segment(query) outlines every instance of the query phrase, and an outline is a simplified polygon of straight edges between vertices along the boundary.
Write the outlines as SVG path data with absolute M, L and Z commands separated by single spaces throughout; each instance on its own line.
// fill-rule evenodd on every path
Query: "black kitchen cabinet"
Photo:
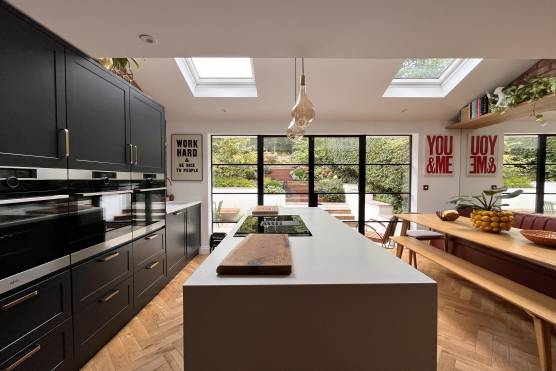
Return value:
M 174 277 L 185 265 L 187 261 L 186 248 L 186 210 L 182 210 L 172 213 L 166 215 L 166 249 L 167 255 L 168 277 L 170 279 Z
M 202 205 L 198 204 L 187 208 L 186 221 L 186 251 L 187 259 L 190 260 L 197 255 L 201 246 L 201 206 Z
M 70 318 L 66 321 L 31 343 L 10 358 L 5 361 L 0 361 L 0 369 L 3 370 L 31 371 L 40 370 L 53 370 L 60 371 L 73 369 L 73 344 L 72 323 Z
M 130 126 L 128 110 L 130 88 L 127 83 L 91 60 L 67 49 L 66 54 L 66 90 L 67 124 L 70 134 L 70 146 L 69 169 L 88 169 L 118 171 L 129 171 L 131 162 L 130 135 Z
M 71 288 L 70 271 L 66 271 L 43 281 L 12 293 L 0 300 L 0 364 L 11 358 L 29 343 L 33 341 L 54 327 L 71 317 Z
M 90 305 L 74 315 L 74 336 L 76 365 L 81 366 L 89 359 L 100 349 L 131 319 L 134 313 L 133 306 L 133 296 L 132 279 L 128 278 L 96 295 Z
M 130 93 L 130 111 L 131 133 L 131 142 L 134 147 L 134 157 L 133 159 L 134 171 L 142 172 L 165 173 L 165 118 L 164 109 L 162 106 L 135 90 L 135 88 L 131 88 Z
M 65 168 L 68 164 L 65 156 L 64 139 L 66 125 L 65 108 L 65 76 L 64 47 L 46 34 L 15 13 L 5 5 L 0 4 L 0 105 L 0 166 Z

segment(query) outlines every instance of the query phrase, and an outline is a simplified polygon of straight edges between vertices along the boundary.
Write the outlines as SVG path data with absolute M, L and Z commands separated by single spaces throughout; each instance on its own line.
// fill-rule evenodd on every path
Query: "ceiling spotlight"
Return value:
M 225 108 L 221 108 L 221 112 L 226 113 L 227 111 L 227 109 Z
M 153 36 L 146 34 L 140 34 L 139 37 L 139 39 L 146 43 L 150 44 L 154 44 L 158 42 L 157 41 Z
M 403 108 L 401 111 L 401 113 L 403 113 L 407 112 L 408 109 L 407 108 Z

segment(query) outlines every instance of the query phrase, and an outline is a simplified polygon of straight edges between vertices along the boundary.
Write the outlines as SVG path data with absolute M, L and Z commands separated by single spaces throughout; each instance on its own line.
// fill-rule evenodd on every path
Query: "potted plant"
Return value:
M 501 203 L 503 199 L 510 199 L 519 196 L 523 191 L 519 190 L 507 193 L 507 187 L 502 187 L 483 191 L 480 195 L 470 196 L 461 196 L 449 201 L 459 210 L 466 208 L 472 208 L 471 219 L 474 227 L 486 232 L 497 233 L 510 230 L 513 222 L 513 216 L 511 211 L 502 211 L 500 207 L 509 205 Z
M 131 69 L 131 64 L 135 64 L 135 68 L 139 68 L 139 64 L 135 58 L 128 57 L 124 57 L 112 58 L 107 57 L 98 59 L 99 63 L 106 68 L 135 86 L 139 88 L 137 84 L 135 83 L 132 70 Z

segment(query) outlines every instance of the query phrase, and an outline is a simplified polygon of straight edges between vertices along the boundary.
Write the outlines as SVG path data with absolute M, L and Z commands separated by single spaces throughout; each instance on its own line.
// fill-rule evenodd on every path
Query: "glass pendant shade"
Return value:
M 286 132 L 288 138 L 292 140 L 302 139 L 305 133 L 305 129 L 303 127 L 296 125 L 295 121 L 293 118 L 290 123 Z
M 306 75 L 302 74 L 298 98 L 294 106 L 291 111 L 291 115 L 294 121 L 294 125 L 301 127 L 305 127 L 312 122 L 315 118 L 316 112 L 315 107 L 309 98 L 307 92 L 305 82 L 305 76 Z

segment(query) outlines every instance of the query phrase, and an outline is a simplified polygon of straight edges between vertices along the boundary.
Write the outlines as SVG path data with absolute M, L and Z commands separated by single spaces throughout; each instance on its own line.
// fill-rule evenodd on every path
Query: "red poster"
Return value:
M 498 135 L 470 135 L 468 142 L 468 175 L 475 176 L 492 176 L 496 175 L 498 166 L 497 160 L 498 156 Z
M 451 135 L 427 135 L 425 143 L 425 176 L 448 176 L 453 175 L 454 153 L 454 137 Z

